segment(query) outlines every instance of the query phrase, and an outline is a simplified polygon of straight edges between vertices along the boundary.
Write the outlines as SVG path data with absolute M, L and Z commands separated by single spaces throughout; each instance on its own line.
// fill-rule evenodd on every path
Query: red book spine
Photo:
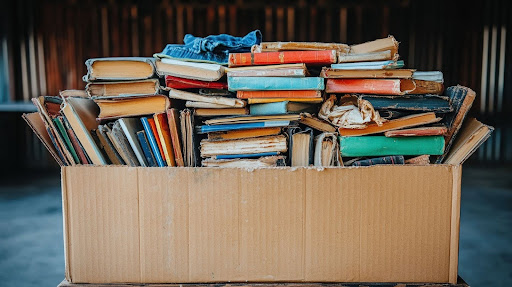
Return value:
M 163 160 L 167 162 L 166 160 L 165 153 L 164 154 L 163 149 L 158 132 L 156 126 L 156 124 L 153 118 L 148 118 L 148 122 L 150 125 L 152 131 L 155 138 L 161 155 Z
M 250 53 L 233 53 L 229 55 L 229 67 L 260 65 L 283 64 L 299 63 L 325 65 L 335 63 L 337 59 L 336 50 L 320 50 L 318 51 L 292 51 L 272 52 Z
M 196 80 L 177 77 L 167 75 L 165 78 L 165 82 L 167 87 L 177 89 L 192 89 L 201 88 L 222 89 L 227 89 L 228 87 L 226 82 L 212 82 Z
M 394 79 L 328 79 L 326 83 L 326 93 L 359 93 L 368 94 L 391 95 L 400 95 L 404 94 L 401 90 L 401 81 Z
M 241 99 L 258 98 L 318 98 L 322 96 L 322 92 L 315 90 L 305 90 L 289 91 L 286 90 L 282 91 L 237 91 L 237 98 Z

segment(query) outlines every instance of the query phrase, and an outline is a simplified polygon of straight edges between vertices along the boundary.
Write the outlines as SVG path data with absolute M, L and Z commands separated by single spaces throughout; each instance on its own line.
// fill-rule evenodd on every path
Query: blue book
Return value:
M 156 161 L 150 147 L 144 130 L 141 130 L 136 133 L 141 147 L 149 167 L 156 167 L 157 165 Z
M 205 133 L 223 131 L 239 130 L 246 129 L 258 128 L 275 127 L 282 127 L 290 125 L 290 121 L 267 121 L 263 122 L 246 123 L 232 124 L 209 125 L 197 126 L 196 129 L 197 133 Z
M 262 152 L 264 153 L 246 154 L 239 154 L 221 155 L 217 155 L 213 157 L 216 159 L 228 159 L 247 158 L 256 158 L 268 156 L 275 156 L 279 155 L 279 152 Z
M 231 91 L 244 91 L 267 90 L 324 90 L 325 87 L 323 78 L 319 77 L 306 77 L 302 78 L 292 77 L 228 77 L 228 89 Z
M 147 117 L 142 117 L 141 120 L 142 123 L 150 146 L 157 163 L 159 167 L 165 167 L 166 165 L 160 153 L 160 152 L 155 136 L 152 131 L 151 127 L 148 121 Z
M 395 61 L 391 60 L 386 61 L 381 61 L 361 62 L 349 63 L 331 64 L 331 69 L 352 70 L 363 70 L 384 69 L 398 69 L 404 66 L 404 60 Z
M 268 103 L 260 104 L 256 104 L 250 105 L 250 115 L 274 115 L 294 113 L 310 112 L 311 113 L 315 112 L 317 106 L 313 104 L 296 102 L 283 101 L 281 102 Z

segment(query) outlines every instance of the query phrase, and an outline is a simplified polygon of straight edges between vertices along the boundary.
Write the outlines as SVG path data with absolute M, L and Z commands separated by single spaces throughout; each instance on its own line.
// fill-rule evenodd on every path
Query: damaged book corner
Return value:
M 417 71 L 399 58 L 397 42 L 393 36 L 356 45 L 302 42 L 262 42 L 261 32 L 256 30 L 243 37 L 213 35 L 203 38 L 186 35 L 183 45 L 170 44 L 152 57 L 97 58 L 88 60 L 85 91 L 67 90 L 56 96 L 43 96 L 32 99 L 39 112 L 22 115 L 61 167 L 67 281 L 76 283 L 316 282 L 416 282 L 455 283 L 457 279 L 462 164 L 492 134 L 493 128 L 466 116 L 477 94 L 469 88 L 457 85 L 445 87 L 441 71 Z M 193 48 L 197 40 L 206 44 L 199 54 Z

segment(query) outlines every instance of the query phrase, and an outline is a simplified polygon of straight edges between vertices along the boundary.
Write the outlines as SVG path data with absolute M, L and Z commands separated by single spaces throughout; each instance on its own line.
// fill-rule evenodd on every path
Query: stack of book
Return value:
M 23 116 L 60 165 L 92 164 L 97 165 L 111 164 L 152 167 L 176 166 L 187 167 L 203 166 L 208 167 L 326 166 L 390 164 L 462 163 L 489 136 L 493 128 L 471 119 L 455 139 L 476 96 L 472 90 L 459 85 L 444 90 L 442 72 L 419 72 L 413 69 L 406 69 L 398 54 L 398 42 L 391 36 L 386 38 L 351 46 L 333 43 L 287 42 L 263 42 L 252 47 L 251 52 L 229 54 L 228 66 L 184 59 L 130 57 L 91 59 L 86 62 L 88 72 L 84 79 L 87 83 L 85 91 L 68 90 L 55 97 L 48 96 L 32 99 L 39 112 Z

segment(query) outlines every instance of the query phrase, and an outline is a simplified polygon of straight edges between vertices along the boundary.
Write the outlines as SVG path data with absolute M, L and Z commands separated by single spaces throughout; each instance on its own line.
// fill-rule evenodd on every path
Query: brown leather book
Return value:
M 176 165 L 180 167 L 185 167 L 184 162 L 181 142 L 180 131 L 180 123 L 179 114 L 178 110 L 174 108 L 167 109 L 167 116 L 170 133 L 175 159 Z
M 327 79 L 326 86 L 326 93 L 361 93 L 366 94 L 389 95 L 423 94 L 442 94 L 444 88 L 443 84 L 438 82 L 417 80 L 405 79 Z
M 403 129 L 390 131 L 385 132 L 384 135 L 387 137 L 394 137 L 415 136 L 425 136 L 442 135 L 446 134 L 447 130 L 447 128 L 443 126 L 436 126 L 434 127 L 420 127 Z
M 174 153 L 172 143 L 168 121 L 166 117 L 166 112 L 162 113 L 154 114 L 155 126 L 156 124 L 158 134 L 165 156 L 166 161 L 168 166 L 176 166 L 175 156 Z

